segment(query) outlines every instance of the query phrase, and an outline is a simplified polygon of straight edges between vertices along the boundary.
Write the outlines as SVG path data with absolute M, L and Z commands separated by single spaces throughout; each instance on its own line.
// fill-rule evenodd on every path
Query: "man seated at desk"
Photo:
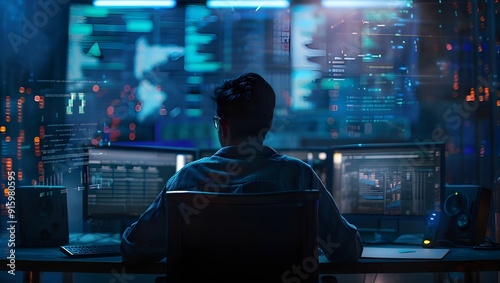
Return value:
M 266 135 L 272 125 L 275 105 L 275 92 L 264 78 L 254 73 L 246 73 L 237 77 L 226 80 L 215 88 L 212 98 L 216 107 L 216 114 L 213 119 L 222 148 L 213 155 L 189 163 L 172 176 L 150 207 L 142 214 L 138 220 L 125 230 L 122 237 L 121 248 L 124 261 L 157 261 L 166 257 L 166 218 L 165 197 L 166 191 L 175 190 L 203 191 L 208 188 L 212 191 L 238 193 L 257 193 L 278 191 L 316 189 L 320 192 L 319 209 L 319 246 L 331 262 L 354 261 L 361 257 L 363 248 L 359 232 L 355 226 L 351 224 L 341 215 L 333 198 L 312 168 L 301 160 L 280 154 L 273 149 L 263 144 Z M 232 172 L 230 168 L 239 168 Z

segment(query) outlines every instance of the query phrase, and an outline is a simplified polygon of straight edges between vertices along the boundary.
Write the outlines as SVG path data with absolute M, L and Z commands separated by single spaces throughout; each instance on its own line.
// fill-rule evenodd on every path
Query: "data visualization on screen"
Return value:
M 364 215 L 425 216 L 429 211 L 440 210 L 441 195 L 444 184 L 444 149 L 442 144 L 396 143 L 398 144 L 363 144 L 337 147 L 333 149 L 333 186 L 332 191 L 342 214 Z
M 128 216 L 136 216 L 141 214 L 154 200 L 168 180 L 173 175 L 187 163 L 193 161 L 196 157 L 196 151 L 190 149 L 168 148 L 139 147 L 135 146 L 119 146 L 121 147 L 97 148 L 88 149 L 88 163 L 86 170 L 86 191 L 84 203 L 87 217 L 92 218 Z

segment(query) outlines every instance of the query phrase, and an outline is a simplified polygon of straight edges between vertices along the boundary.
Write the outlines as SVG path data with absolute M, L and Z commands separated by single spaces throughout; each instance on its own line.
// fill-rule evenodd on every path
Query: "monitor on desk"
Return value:
M 426 217 L 430 211 L 440 211 L 442 195 L 445 186 L 444 173 L 444 143 L 387 143 L 385 144 L 357 144 L 332 147 L 332 193 L 337 202 L 341 213 L 352 223 L 357 226 L 366 241 L 381 242 L 389 242 L 401 234 L 412 234 L 423 233 Z
M 194 160 L 197 156 L 197 150 L 188 148 L 153 147 L 149 146 L 110 146 L 112 147 L 91 148 L 87 149 L 88 159 L 84 172 L 85 176 L 84 211 L 84 216 L 87 221 L 105 219 L 109 220 L 136 219 L 153 201 L 171 176 L 186 164 Z

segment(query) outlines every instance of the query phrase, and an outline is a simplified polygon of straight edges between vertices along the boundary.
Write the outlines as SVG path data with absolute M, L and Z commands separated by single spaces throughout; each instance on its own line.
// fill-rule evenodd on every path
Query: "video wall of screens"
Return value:
M 289 8 L 208 8 L 203 5 L 179 5 L 173 9 L 93 7 L 89 4 L 65 3 L 54 16 L 46 14 L 36 1 L 9 3 L 5 15 L 3 55 L 7 67 L 3 75 L 0 130 L 3 176 L 14 170 L 19 184 L 65 185 L 69 188 L 81 185 L 78 171 L 84 159 L 83 147 L 106 146 L 119 142 L 151 142 L 156 144 L 204 148 L 219 147 L 211 121 L 213 110 L 209 96 L 215 84 L 228 77 L 247 71 L 260 72 L 273 86 L 278 94 L 274 127 L 265 142 L 274 147 L 328 146 L 356 142 L 386 142 L 416 140 L 439 140 L 449 143 L 448 155 L 452 166 L 447 177 L 450 183 L 488 183 L 495 179 L 491 170 L 495 122 L 494 90 L 490 87 L 500 60 L 496 60 L 494 41 L 488 40 L 498 28 L 498 18 L 493 17 L 499 3 L 477 3 L 477 10 L 467 1 L 372 1 L 364 3 L 331 1 L 333 7 L 303 4 L 310 1 L 291 1 Z M 36 25 L 45 13 L 47 21 L 30 32 L 28 21 Z M 67 185 L 69 171 L 74 181 Z
M 287 8 L 237 9 L 223 8 L 213 9 L 200 5 L 184 5 L 169 9 L 124 8 L 96 7 L 79 4 L 70 6 L 67 71 L 67 92 L 74 94 L 73 103 L 82 106 L 81 119 L 89 118 L 94 124 L 94 143 L 105 144 L 109 142 L 153 139 L 158 141 L 183 140 L 189 146 L 212 148 L 218 144 L 212 125 L 213 105 L 209 97 L 214 86 L 226 78 L 250 71 L 262 74 L 275 89 L 277 96 L 275 124 L 267 140 L 272 146 L 286 143 L 291 147 L 310 142 L 328 142 L 353 139 L 384 139 L 405 140 L 411 135 L 411 125 L 417 119 L 419 108 L 415 95 L 416 79 L 418 72 L 418 8 L 409 1 L 397 1 L 398 5 L 361 7 L 324 7 L 320 5 L 294 5 Z M 154 131 L 140 129 L 150 129 L 154 124 Z
M 186 164 L 196 159 L 197 151 L 192 149 L 127 146 L 111 146 L 113 147 L 93 148 L 87 149 L 88 161 L 85 167 L 85 190 L 83 204 L 85 219 L 100 219 L 137 217 L 149 207 L 171 176 Z
M 246 9 L 238 10 L 227 9 L 211 10 L 204 6 L 180 6 L 173 9 L 165 9 L 92 7 L 88 5 L 72 5 L 70 9 L 67 70 L 68 92 L 78 94 L 75 103 L 85 104 L 86 116 L 97 122 L 96 142 L 103 144 L 116 141 L 143 140 L 185 140 L 187 146 L 210 147 L 216 143 L 215 132 L 210 121 L 214 111 L 210 95 L 215 85 L 224 79 L 249 71 L 260 73 L 273 85 L 278 95 L 278 108 L 286 108 L 284 95 L 289 89 L 289 12 L 282 9 L 267 9 L 260 11 Z M 154 131 L 138 131 L 142 128 L 148 129 L 154 124 Z
M 395 1 L 393 5 L 376 4 L 365 7 L 358 7 L 349 5 L 318 9 L 314 6 L 297 6 L 291 10 L 291 68 L 291 109 L 298 111 L 312 111 L 323 114 L 326 121 L 330 122 L 329 133 L 332 139 L 382 139 L 403 140 L 411 136 L 411 124 L 416 121 L 419 111 L 416 94 L 416 84 L 419 72 L 418 63 L 418 49 L 419 9 L 404 1 Z

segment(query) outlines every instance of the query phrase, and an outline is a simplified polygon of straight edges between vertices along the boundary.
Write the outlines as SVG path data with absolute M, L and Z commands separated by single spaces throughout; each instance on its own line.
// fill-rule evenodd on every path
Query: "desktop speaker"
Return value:
M 475 246 L 483 243 L 485 238 L 490 208 L 491 191 L 483 187 L 475 185 L 446 185 L 442 206 L 441 217 L 438 230 L 441 241 L 454 246 Z
M 27 247 L 53 247 L 63 245 L 69 243 L 67 203 L 67 191 L 65 187 L 57 186 L 25 186 L 16 188 L 16 202 L 18 230 L 16 233 L 16 246 Z

